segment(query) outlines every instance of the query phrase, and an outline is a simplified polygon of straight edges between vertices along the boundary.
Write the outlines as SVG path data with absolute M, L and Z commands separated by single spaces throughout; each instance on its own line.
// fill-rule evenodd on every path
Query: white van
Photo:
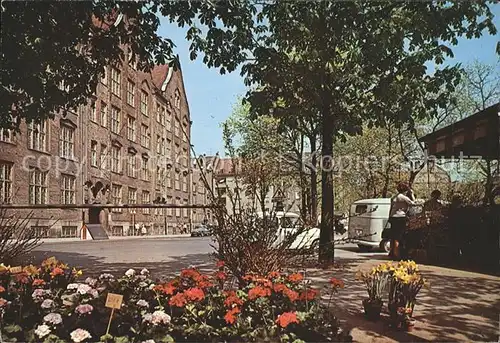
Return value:
M 386 240 L 382 240 L 382 232 L 386 226 L 391 227 L 388 222 L 391 203 L 391 198 L 380 198 L 376 199 L 364 199 L 356 201 L 351 205 L 349 219 L 348 238 L 355 240 L 361 250 L 370 250 L 375 247 L 379 247 L 387 252 L 390 250 L 390 241 Z
M 275 244 L 279 244 L 284 239 L 287 234 L 292 234 L 303 227 L 300 220 L 300 215 L 292 212 L 277 211 L 266 215 L 275 218 L 278 222 L 278 234 L 279 238 Z M 292 249 L 309 248 L 313 247 L 319 243 L 320 228 L 310 228 L 299 234 L 289 248 Z M 258 212 L 257 214 L 258 218 L 263 218 L 263 212 Z

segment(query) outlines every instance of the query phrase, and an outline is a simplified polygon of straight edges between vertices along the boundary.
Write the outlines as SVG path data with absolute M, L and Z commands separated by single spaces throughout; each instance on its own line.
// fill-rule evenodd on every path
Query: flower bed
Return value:
M 179 276 L 169 281 L 153 281 L 146 268 L 139 272 L 130 269 L 121 277 L 117 278 L 110 274 L 103 274 L 96 278 L 81 278 L 81 272 L 70 268 L 54 258 L 50 258 L 38 266 L 29 265 L 16 274 L 8 267 L 0 266 L 0 310 L 2 314 L 2 337 L 4 341 L 13 340 L 31 342 L 92 342 L 96 341 L 115 342 L 205 342 L 288 341 L 292 342 L 313 341 L 350 341 L 351 337 L 340 329 L 330 311 L 319 304 L 319 291 L 307 285 L 299 273 L 284 275 L 274 272 L 265 277 L 250 275 L 245 276 L 245 284 L 233 288 L 224 269 L 223 263 L 219 263 L 219 271 L 209 277 L 194 269 L 182 270 Z M 123 294 L 123 302 L 120 309 L 115 310 L 106 336 L 111 310 L 105 306 L 108 293 Z M 341 284 L 332 282 L 330 292 L 335 293 Z

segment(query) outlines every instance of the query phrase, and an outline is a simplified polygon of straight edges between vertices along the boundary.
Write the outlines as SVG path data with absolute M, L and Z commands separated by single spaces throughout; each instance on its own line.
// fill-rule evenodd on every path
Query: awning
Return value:
M 438 158 L 487 159 L 499 159 L 500 155 L 500 102 L 471 116 L 438 130 L 419 139 L 419 141 L 425 144 L 429 157 L 434 156 Z

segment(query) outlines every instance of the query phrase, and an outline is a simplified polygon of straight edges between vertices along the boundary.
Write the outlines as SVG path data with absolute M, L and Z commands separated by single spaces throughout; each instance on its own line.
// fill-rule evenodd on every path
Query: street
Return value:
M 121 273 L 130 268 L 147 268 L 157 276 L 164 276 L 177 273 L 181 269 L 193 265 L 202 269 L 213 269 L 215 260 L 209 255 L 215 250 L 211 247 L 214 243 L 211 237 L 196 238 L 186 237 L 179 238 L 161 237 L 149 238 L 145 237 L 125 240 L 84 241 L 58 242 L 44 243 L 35 249 L 30 258 L 30 262 L 38 262 L 50 256 L 54 256 L 68 264 L 84 269 L 85 274 L 97 274 L 103 272 Z M 336 257 L 344 261 L 351 260 L 366 259 L 372 256 L 382 256 L 386 254 L 376 252 L 360 253 L 356 245 L 352 244 L 340 245 L 336 250 Z

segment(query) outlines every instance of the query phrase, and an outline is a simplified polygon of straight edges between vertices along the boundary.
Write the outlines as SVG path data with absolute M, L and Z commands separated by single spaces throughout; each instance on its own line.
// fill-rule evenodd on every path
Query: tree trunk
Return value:
M 332 236 L 334 224 L 334 197 L 333 174 L 333 144 L 334 122 L 327 107 L 322 114 L 322 153 L 320 167 L 321 165 L 322 181 L 322 195 L 320 232 L 319 257 L 319 262 L 333 262 L 334 258 L 334 249 L 332 240 Z
M 317 169 L 316 142 L 316 137 L 314 134 L 309 137 L 311 148 L 311 152 L 313 153 L 311 162 L 312 166 L 310 180 L 310 190 L 311 194 L 310 201 L 310 207 L 311 221 L 315 226 L 317 223 L 317 177 Z

